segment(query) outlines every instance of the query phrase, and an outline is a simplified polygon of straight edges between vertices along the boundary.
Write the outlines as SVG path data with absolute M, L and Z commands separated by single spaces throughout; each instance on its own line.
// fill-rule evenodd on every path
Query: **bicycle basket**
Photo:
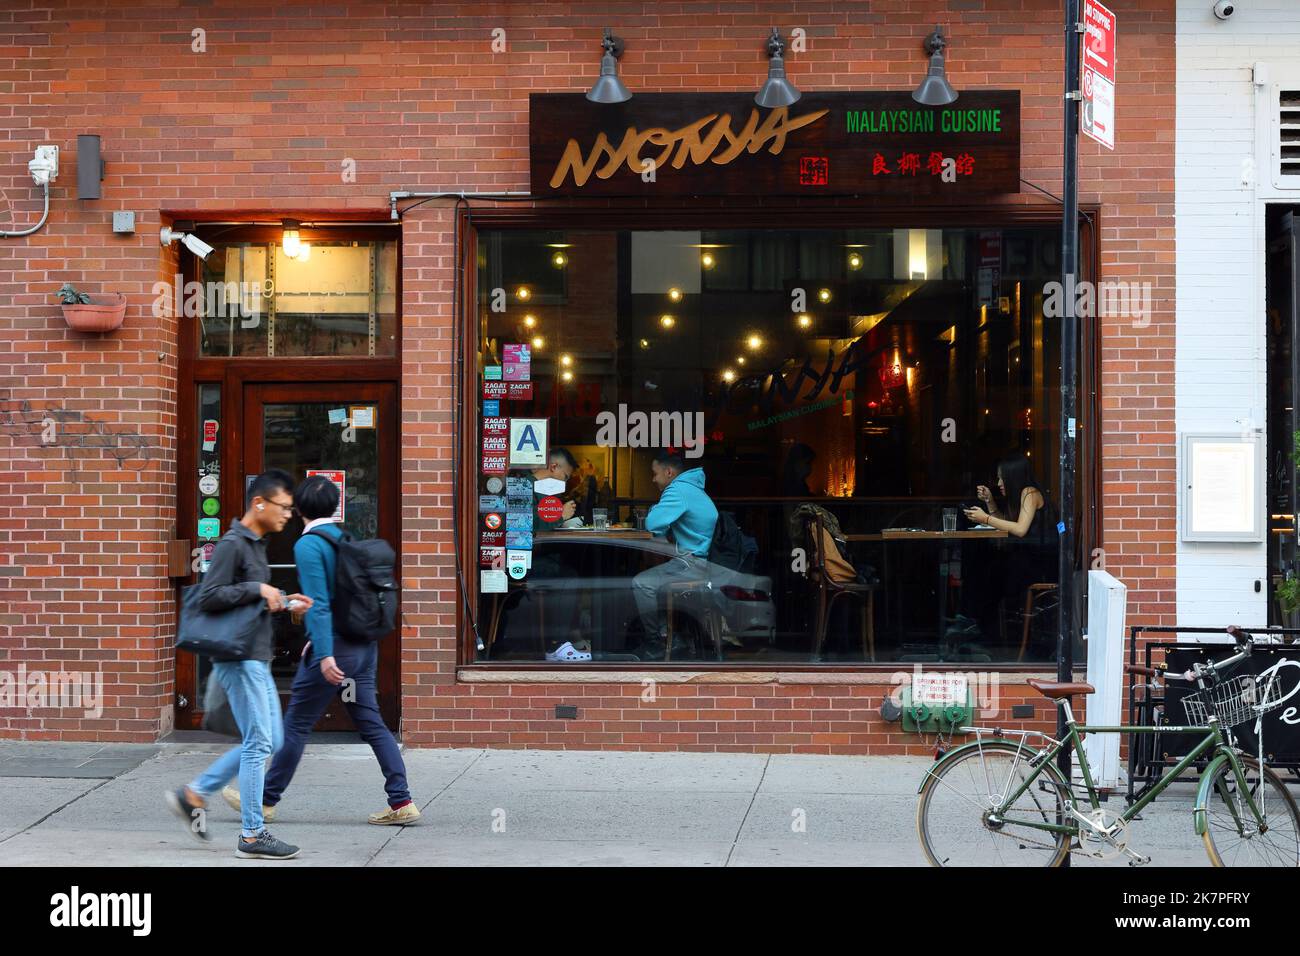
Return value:
M 1195 725 L 1206 725 L 1210 716 L 1217 716 L 1223 726 L 1231 727 L 1252 721 L 1259 715 L 1280 707 L 1284 697 L 1279 681 L 1273 681 L 1271 685 L 1259 685 L 1254 675 L 1242 675 L 1226 681 L 1212 688 L 1186 695 L 1182 701 L 1189 723 Z M 1260 700 L 1259 695 L 1267 687 L 1268 699 Z

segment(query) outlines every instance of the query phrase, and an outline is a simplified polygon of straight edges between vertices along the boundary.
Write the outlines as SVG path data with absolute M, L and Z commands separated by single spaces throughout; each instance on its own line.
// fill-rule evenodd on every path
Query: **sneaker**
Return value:
M 164 799 L 171 810 L 177 815 L 186 821 L 188 833 L 201 842 L 208 842 L 211 838 L 206 826 L 206 810 L 203 806 L 193 802 L 187 797 L 185 787 L 165 792 Z
M 221 794 L 225 802 L 234 810 L 242 813 L 242 806 L 239 790 L 233 787 L 227 786 L 222 790 Z M 263 812 L 264 822 L 269 823 L 274 821 L 277 810 L 276 806 L 263 804 Z
M 373 813 L 368 816 L 368 823 L 376 825 L 405 825 L 413 823 L 420 818 L 421 813 L 413 802 L 396 809 L 390 808 L 382 812 Z
M 240 858 L 256 858 L 276 860 L 284 860 L 296 857 L 300 852 L 300 848 L 286 843 L 274 837 L 269 831 L 264 829 L 253 842 L 246 842 L 241 835 L 237 840 L 236 856 Z

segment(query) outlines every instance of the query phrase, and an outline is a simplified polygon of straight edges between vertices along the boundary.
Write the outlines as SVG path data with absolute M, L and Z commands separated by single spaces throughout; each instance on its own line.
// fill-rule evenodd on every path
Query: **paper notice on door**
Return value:
M 485 594 L 504 593 L 508 592 L 508 577 L 505 570 L 482 570 L 480 574 L 481 586 L 480 591 Z
M 337 523 L 344 522 L 345 507 L 346 472 L 341 470 L 309 470 L 305 473 L 307 477 L 324 476 L 336 486 L 339 492 L 339 502 L 331 520 Z
M 347 408 L 336 408 L 328 410 L 328 422 L 331 424 L 341 424 L 347 422 Z
M 202 451 L 214 451 L 216 446 L 217 435 L 219 428 L 219 421 L 212 419 L 208 419 L 203 421 L 203 432 Z
M 349 408 L 351 424 L 353 428 L 362 429 L 372 429 L 376 427 L 376 410 L 374 406 L 352 406 Z

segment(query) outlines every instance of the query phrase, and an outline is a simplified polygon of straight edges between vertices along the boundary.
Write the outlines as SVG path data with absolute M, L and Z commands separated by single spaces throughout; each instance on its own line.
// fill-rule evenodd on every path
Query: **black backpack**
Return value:
M 744 562 L 746 549 L 745 537 L 732 513 L 719 511 L 708 556 L 709 561 L 731 570 L 740 570 Z
M 398 585 L 394 579 L 395 553 L 389 544 L 382 539 L 356 541 L 345 531 L 338 540 L 314 529 L 308 533 L 322 537 L 335 548 L 337 559 L 334 588 L 331 601 L 333 629 L 338 636 L 355 643 L 376 642 L 391 632 L 396 624 Z

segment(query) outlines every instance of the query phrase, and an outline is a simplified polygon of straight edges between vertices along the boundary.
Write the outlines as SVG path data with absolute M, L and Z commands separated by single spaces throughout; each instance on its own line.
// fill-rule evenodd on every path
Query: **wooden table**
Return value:
M 597 538 L 603 540 L 649 540 L 655 536 L 649 531 L 630 528 L 611 528 L 601 531 L 589 528 L 563 529 L 534 532 L 534 541 L 542 541 L 583 537 Z

